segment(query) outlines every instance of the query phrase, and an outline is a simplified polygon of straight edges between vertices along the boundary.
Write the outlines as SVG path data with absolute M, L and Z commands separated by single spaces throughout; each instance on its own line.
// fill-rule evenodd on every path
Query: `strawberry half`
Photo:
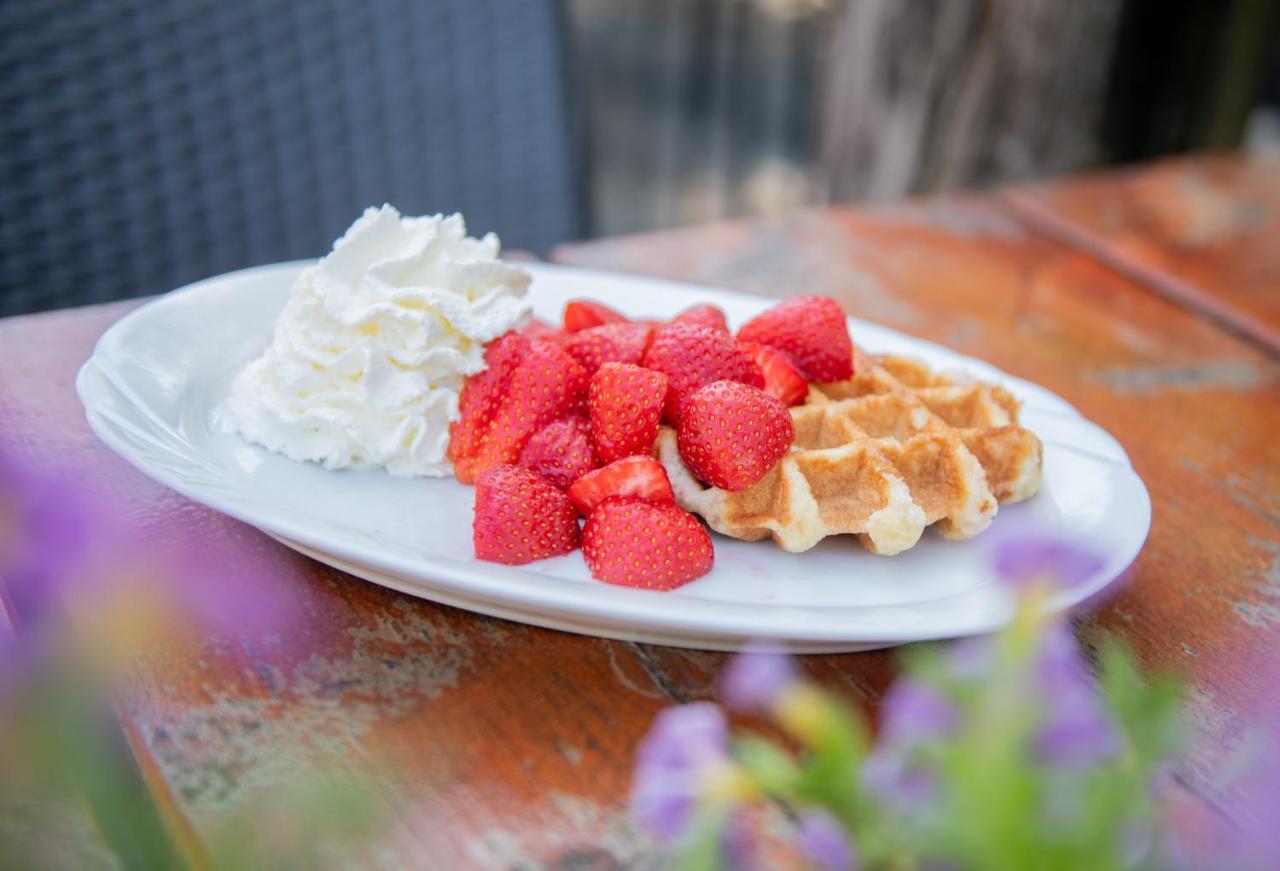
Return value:
M 633 456 L 622 459 L 582 476 L 569 487 L 568 496 L 577 509 L 584 515 L 588 515 L 605 500 L 612 497 L 631 497 L 657 502 L 674 502 L 674 496 L 666 470 L 660 463 L 650 457 Z
M 454 467 L 455 475 L 465 483 L 472 483 L 479 471 L 478 458 L 485 444 L 485 438 L 498 408 L 504 398 L 507 384 L 516 368 L 529 352 L 532 343 L 528 338 L 517 333 L 506 333 L 486 346 L 484 357 L 487 368 L 467 379 L 459 399 L 459 418 L 451 424 L 447 455 Z
M 477 479 L 473 526 L 473 543 L 476 558 L 511 565 L 519 565 L 571 552 L 578 544 L 580 536 L 577 511 L 565 494 L 529 470 L 509 465 L 498 465 L 485 470 Z
M 709 304 L 700 304 L 691 307 L 672 318 L 671 323 L 683 323 L 703 326 L 729 333 L 726 316 L 720 308 Z
M 668 375 L 668 387 L 664 410 L 667 421 L 674 424 L 679 418 L 680 408 L 685 398 L 701 387 L 718 380 L 738 381 L 762 388 L 764 383 L 760 371 L 752 359 L 728 333 L 704 326 L 674 323 L 658 329 L 644 358 L 644 366 Z
M 580 417 L 572 417 L 551 422 L 532 436 L 520 452 L 518 465 L 536 473 L 558 488 L 567 489 L 575 480 L 596 467 L 589 426 L 586 420 Z
M 739 330 L 738 338 L 745 342 L 755 342 L 771 346 L 787 352 L 807 380 L 822 382 L 848 379 L 853 375 L 852 346 L 844 312 L 836 301 L 828 297 L 804 296 L 784 301 L 748 322 Z
M 608 324 L 587 328 L 571 334 L 565 343 L 565 349 L 590 373 L 594 373 L 603 363 L 612 362 L 639 364 L 652 339 L 655 328 L 652 324 L 624 322 Z
M 666 396 L 668 379 L 663 373 L 623 363 L 605 363 L 592 376 L 589 388 L 588 405 L 592 443 L 597 459 L 603 464 L 633 455 L 651 456 L 655 442 Z
M 602 503 L 588 519 L 583 532 L 583 555 L 594 577 L 611 584 L 664 591 L 674 589 L 708 573 L 714 564 L 714 550 L 709 535 L 698 520 L 674 504 L 659 504 L 631 498 L 611 498 Z
M 681 457 L 691 472 L 706 483 L 731 491 L 745 489 L 761 479 L 789 450 L 794 440 L 794 426 L 789 412 L 782 402 L 759 389 L 732 381 L 718 381 L 699 390 L 686 400 L 677 430 L 677 445 Z
M 802 402 L 808 393 L 808 382 L 787 353 L 774 347 L 752 342 L 739 342 L 742 346 L 753 358 L 760 370 L 764 381 L 764 391 L 789 406 L 797 405 Z
M 576 300 L 569 302 L 566 306 L 563 317 L 564 329 L 570 333 L 605 324 L 624 322 L 629 320 L 618 312 L 602 304 L 586 300 Z
M 549 342 L 531 340 L 518 334 L 508 334 L 498 340 L 499 347 L 486 351 L 486 361 L 490 368 L 469 379 L 464 387 L 459 404 L 460 417 L 452 426 L 448 455 L 459 481 L 471 484 L 483 470 L 499 464 L 514 464 L 531 436 L 553 420 L 584 413 L 589 377 L 583 368 L 562 348 Z

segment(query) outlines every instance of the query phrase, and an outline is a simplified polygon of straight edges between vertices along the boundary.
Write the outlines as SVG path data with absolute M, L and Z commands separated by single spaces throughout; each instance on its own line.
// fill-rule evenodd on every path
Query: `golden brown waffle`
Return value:
M 1005 388 L 933 372 L 926 365 L 903 357 L 860 357 L 857 375 L 848 381 L 812 385 L 804 405 L 790 409 L 797 434 L 791 451 L 760 481 L 743 491 L 729 492 L 700 483 L 679 458 L 674 429 L 663 428 L 658 439 L 658 457 L 668 471 L 678 504 L 703 516 L 714 530 L 738 539 L 755 540 L 770 536 L 783 550 L 806 551 L 827 535 L 853 533 L 874 553 L 892 555 L 914 546 L 926 526 L 934 523 L 947 538 L 969 538 L 986 528 L 996 513 L 997 503 L 1024 500 L 1039 490 L 1042 456 L 1040 439 L 1017 424 L 1019 403 Z

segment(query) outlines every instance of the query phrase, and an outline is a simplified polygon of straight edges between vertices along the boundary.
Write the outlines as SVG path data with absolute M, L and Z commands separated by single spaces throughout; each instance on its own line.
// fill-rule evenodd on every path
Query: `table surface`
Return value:
M 1229 826 L 1250 812 L 1216 776 L 1224 760 L 1247 738 L 1273 685 L 1280 592 L 1280 206 L 1280 160 L 1226 155 L 1190 158 L 1016 189 L 705 226 L 562 246 L 552 256 L 561 263 L 670 277 L 778 297 L 801 293 L 832 294 L 851 314 L 948 345 L 1057 392 L 1120 439 L 1152 493 L 1152 533 L 1122 593 L 1094 613 L 1080 616 L 1076 630 L 1089 650 L 1110 638 L 1126 639 L 1147 669 L 1185 675 L 1196 742 L 1178 766 L 1176 805 L 1191 825 Z M 194 831 L 303 759 L 337 756 L 356 771 L 376 771 L 376 787 L 404 814 L 408 838 L 387 849 L 453 866 L 630 864 L 651 849 L 626 821 L 624 806 L 634 746 L 663 705 L 709 697 L 726 655 L 595 639 L 509 623 L 396 594 L 296 555 L 245 525 L 191 503 L 141 475 L 94 439 L 73 391 L 73 376 L 103 329 L 137 303 L 127 302 L 0 321 L 0 447 L 38 465 L 73 471 L 122 518 L 158 543 L 201 539 L 234 571 L 264 571 L 272 593 L 302 606 L 308 620 L 288 642 L 248 644 L 233 635 L 214 635 L 193 648 L 153 650 L 120 706 L 122 723 L 157 801 Z M 894 670 L 894 652 L 803 657 L 805 672 L 873 712 Z

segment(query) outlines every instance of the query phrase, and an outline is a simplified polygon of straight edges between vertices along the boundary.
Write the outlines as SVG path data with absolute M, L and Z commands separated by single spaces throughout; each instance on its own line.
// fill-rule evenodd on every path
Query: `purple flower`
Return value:
M 756 866 L 757 855 L 756 844 L 749 823 L 741 812 L 731 812 L 726 820 L 721 837 L 720 849 L 724 867 L 731 869 L 748 869 Z
M 662 841 L 672 843 L 684 831 L 697 807 L 708 772 L 728 763 L 727 744 L 727 725 L 723 712 L 712 703 L 700 702 L 665 709 L 658 714 L 652 727 L 639 746 L 630 800 L 631 812 L 640 823 Z
M 959 712 L 953 703 L 934 687 L 913 678 L 901 678 L 893 684 L 883 700 L 880 738 L 875 748 L 864 761 L 862 776 L 865 787 L 890 805 L 904 811 L 918 809 L 932 802 L 936 792 L 937 778 L 918 757 L 920 745 L 952 734 L 958 724 Z
M 731 661 L 722 674 L 720 681 L 720 694 L 730 707 L 743 711 L 761 711 L 774 705 L 782 694 L 796 682 L 796 670 L 790 659 L 776 648 L 764 642 L 753 642 L 746 647 Z
M 958 713 L 954 705 L 935 688 L 918 680 L 903 678 L 895 682 L 883 699 L 881 740 L 898 746 L 913 745 L 920 742 L 945 736 L 957 727 Z
M 285 562 L 306 559 L 274 546 L 265 549 L 260 535 L 227 518 L 213 518 L 216 546 L 211 548 L 200 535 L 177 541 L 128 527 L 124 514 L 86 494 L 94 488 L 85 482 L 20 466 L 0 453 L 0 574 L 21 625 L 17 627 L 23 648 L 30 652 L 58 642 L 67 629 L 63 604 L 72 601 L 86 612 L 115 617 L 98 622 L 106 642 L 133 653 L 140 639 L 123 630 L 131 613 L 151 627 L 207 630 L 226 636 L 275 636 L 287 639 L 308 591 L 296 581 Z
M 980 681 L 989 673 L 996 659 L 996 647 L 991 636 L 978 636 L 955 641 L 945 650 L 944 661 L 947 673 L 956 680 L 969 683 Z
M 840 824 L 827 811 L 816 809 L 805 812 L 798 822 L 796 839 L 800 852 L 809 863 L 823 871 L 852 871 L 859 867 L 858 856 L 848 835 Z
M 294 565 L 306 559 L 283 548 L 272 545 L 265 548 L 257 533 L 236 528 L 228 521 L 228 534 L 218 537 L 214 548 L 199 540 L 186 543 L 168 558 L 160 573 L 177 614 L 198 628 L 226 638 L 264 638 L 274 635 L 286 640 L 302 618 L 309 589 L 298 581 Z
M 36 631 L 45 622 L 54 618 L 60 593 L 86 565 L 91 525 L 86 507 L 70 488 L 57 481 L 43 477 L 16 463 L 9 457 L 0 454 L 0 575 L 4 576 L 13 609 L 24 623 L 24 634 Z
M 905 813 L 915 812 L 927 808 L 936 799 L 938 783 L 936 775 L 919 762 L 913 759 L 915 749 L 880 743 L 864 759 L 861 775 L 864 787 L 888 806 Z
M 992 560 L 997 577 L 1009 588 L 1022 592 L 1035 585 L 1047 583 L 1061 589 L 1070 589 L 1085 583 L 1103 567 L 1103 560 L 1096 554 L 1077 545 L 1032 529 L 1022 528 L 1008 531 L 994 542 Z
M 1056 623 L 1047 627 L 1041 642 L 1042 646 L 1035 666 L 1039 692 L 1044 702 L 1044 721 L 1035 739 L 1035 751 L 1038 757 L 1050 765 L 1062 767 L 1085 765 L 1114 757 L 1120 751 L 1120 737 L 1094 689 L 1071 632 L 1065 624 Z

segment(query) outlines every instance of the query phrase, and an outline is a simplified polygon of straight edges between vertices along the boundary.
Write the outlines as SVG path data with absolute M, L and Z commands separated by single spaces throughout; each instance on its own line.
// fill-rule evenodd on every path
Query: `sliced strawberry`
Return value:
M 731 491 L 745 489 L 761 479 L 789 450 L 794 440 L 794 426 L 789 412 L 782 402 L 757 388 L 731 381 L 718 381 L 704 387 L 689 397 L 685 404 L 677 430 L 677 444 L 681 457 L 692 473 L 706 483 Z
M 622 459 L 582 476 L 569 487 L 568 494 L 573 503 L 582 514 L 587 515 L 607 498 L 624 496 L 658 502 L 674 502 L 674 496 L 666 470 L 660 463 L 650 457 L 633 456 Z
M 689 308 L 674 317 L 670 323 L 684 323 L 703 326 L 722 331 L 727 333 L 729 330 L 725 314 L 720 308 L 709 304 L 699 304 Z
M 761 372 L 764 380 L 764 390 L 788 406 L 796 405 L 802 402 L 808 393 L 808 382 L 785 351 L 766 345 L 750 342 L 739 343 L 753 358 Z
M 491 368 L 468 380 L 460 400 L 460 419 L 452 426 L 449 453 L 456 478 L 465 483 L 472 483 L 483 470 L 498 464 L 514 464 L 531 436 L 553 420 L 574 415 L 585 415 L 589 375 L 564 349 L 549 342 L 531 340 L 514 334 L 510 349 L 504 347 L 496 359 L 502 365 L 500 369 Z M 509 357 L 517 355 L 521 347 L 525 351 L 514 364 Z M 476 396 L 469 396 L 477 382 Z
M 668 422 L 674 424 L 678 419 L 681 405 L 685 398 L 700 387 L 717 380 L 733 380 L 761 387 L 764 383 L 761 373 L 752 359 L 729 334 L 704 326 L 673 323 L 661 328 L 656 332 L 644 360 L 645 367 L 668 375 L 668 388 L 664 412 Z
M 473 543 L 476 558 L 511 565 L 519 565 L 571 552 L 578 544 L 580 535 L 577 511 L 564 492 L 556 488 L 531 471 L 510 465 L 496 465 L 481 473 L 477 479 L 473 525 Z
M 572 417 L 551 422 L 530 437 L 519 455 L 518 465 L 536 473 L 560 489 L 567 489 L 574 481 L 596 467 L 594 454 L 591 443 L 590 428 L 586 420 L 580 417 Z
M 588 404 L 592 442 L 597 459 L 603 464 L 632 455 L 652 455 L 665 400 L 668 379 L 664 374 L 637 366 L 620 363 L 606 363 L 593 374 L 589 387 Z
M 454 466 L 455 474 L 466 483 L 472 482 L 479 470 L 475 463 L 485 443 L 485 439 L 497 410 L 506 394 L 506 388 L 516 368 L 531 350 L 531 340 L 517 333 L 507 333 L 490 343 L 485 350 L 486 369 L 468 378 L 459 398 L 459 417 L 450 427 L 450 441 L 446 454 Z
M 568 303 L 564 311 L 563 320 L 565 330 L 571 333 L 588 328 L 610 323 L 624 322 L 629 320 L 616 311 L 602 304 L 586 300 L 576 300 Z
M 844 312 L 836 301 L 828 297 L 804 296 L 784 301 L 748 322 L 739 330 L 738 338 L 745 342 L 757 342 L 787 351 L 806 380 L 822 382 L 848 379 L 853 375 L 852 346 Z
M 565 347 L 589 373 L 594 373 L 603 363 L 612 362 L 639 364 L 652 339 L 655 328 L 652 324 L 627 322 L 607 324 L 584 329 L 569 335 Z
M 530 339 L 548 341 L 562 346 L 571 334 L 560 328 L 539 319 L 533 319 L 519 332 Z
M 674 589 L 708 573 L 714 564 L 714 549 L 708 533 L 695 517 L 673 504 L 660 504 L 632 498 L 609 498 L 587 520 L 583 534 L 583 555 L 594 577 L 611 584 L 664 591 Z

